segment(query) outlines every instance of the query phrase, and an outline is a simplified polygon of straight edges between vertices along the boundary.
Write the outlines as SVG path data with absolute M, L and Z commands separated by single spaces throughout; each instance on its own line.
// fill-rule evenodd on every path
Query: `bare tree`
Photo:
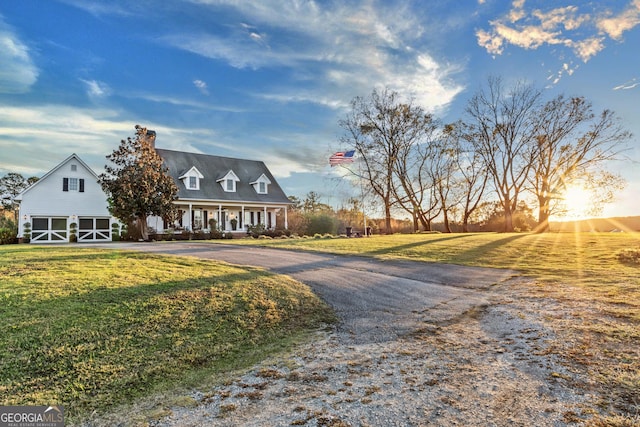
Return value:
M 342 142 L 355 148 L 363 165 L 361 174 L 368 186 L 382 201 L 385 213 L 385 227 L 387 233 L 391 233 L 391 211 L 398 194 L 402 192 L 401 201 L 409 206 L 412 212 L 420 216 L 421 204 L 418 196 L 422 197 L 423 189 L 419 184 L 417 188 L 411 180 L 419 171 L 409 156 L 415 146 L 424 140 L 433 131 L 434 121 L 431 115 L 426 113 L 419 107 L 400 102 L 398 93 L 386 89 L 381 92 L 374 90 L 369 98 L 356 97 L 351 104 L 351 112 L 339 123 L 348 134 L 340 138 Z M 407 159 L 405 165 L 400 164 Z
M 581 97 L 566 98 L 560 95 L 543 105 L 539 111 L 537 119 L 537 154 L 530 180 L 535 195 L 538 201 L 538 231 L 543 232 L 549 230 L 549 218 L 555 211 L 568 185 L 579 182 L 584 186 L 597 186 L 600 203 L 609 201 L 613 198 L 614 192 L 623 184 L 621 178 L 603 169 L 605 162 L 615 159 L 623 147 L 623 143 L 631 137 L 631 133 L 622 129 L 613 112 L 606 110 L 596 116 L 593 112 L 592 104 Z
M 505 215 L 505 231 L 513 231 L 514 227 L 512 218 L 534 162 L 536 141 L 535 111 L 539 103 L 541 93 L 530 85 L 519 82 L 506 92 L 500 78 L 490 76 L 486 89 L 478 92 L 469 102 L 466 112 L 471 119 L 469 124 L 471 131 L 470 139 L 476 152 L 480 155 L 492 181 Z
M 418 144 L 405 147 L 399 153 L 394 169 L 395 176 L 393 190 L 395 201 L 399 206 L 412 215 L 414 231 L 418 231 L 421 224 L 424 231 L 430 231 L 432 222 L 441 212 L 437 188 L 434 183 L 438 174 L 433 172 L 433 162 L 435 151 L 432 144 Z
M 481 156 L 474 150 L 473 146 L 469 140 L 465 124 L 460 121 L 454 123 L 448 124 L 444 127 L 444 134 L 449 141 L 450 150 L 452 150 L 452 160 L 454 163 L 454 176 L 455 184 L 453 184 L 457 194 L 455 205 L 460 208 L 462 215 L 462 232 L 469 232 L 469 222 L 473 214 L 479 207 L 484 198 L 488 180 L 488 175 Z M 454 204 L 450 203 L 449 202 L 450 209 Z

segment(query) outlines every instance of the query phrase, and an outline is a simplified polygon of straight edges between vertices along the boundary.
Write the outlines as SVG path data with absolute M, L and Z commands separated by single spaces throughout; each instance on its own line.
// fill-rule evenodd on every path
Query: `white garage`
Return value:
M 23 191 L 16 199 L 20 204 L 18 237 L 24 237 L 26 230 L 30 229 L 30 242 L 35 243 L 56 243 L 69 242 L 73 232 L 79 242 L 111 241 L 111 224 L 118 221 L 109 214 L 107 198 L 98 181 L 98 176 L 74 153 L 46 174 L 38 181 Z

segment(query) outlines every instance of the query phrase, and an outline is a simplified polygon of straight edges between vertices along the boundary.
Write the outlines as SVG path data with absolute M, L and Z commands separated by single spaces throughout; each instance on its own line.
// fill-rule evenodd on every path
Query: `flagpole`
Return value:
M 361 197 L 363 216 L 364 228 L 363 232 L 364 232 L 366 237 L 370 237 L 369 236 L 367 232 L 367 221 L 366 214 L 365 210 L 364 187 L 362 176 L 361 165 L 360 159 L 358 159 L 359 180 L 360 179 L 361 180 L 360 185 L 361 193 Z
M 353 163 L 354 161 L 353 157 L 355 153 L 355 150 L 351 150 L 349 151 L 337 152 L 330 156 L 329 161 L 331 167 L 339 165 L 344 167 L 344 163 Z M 358 176 L 361 180 L 360 186 L 361 188 L 361 198 L 363 215 L 364 229 L 365 236 L 368 236 L 367 229 L 367 223 L 365 207 L 364 192 L 364 186 L 362 180 L 362 172 L 360 162 L 358 162 Z

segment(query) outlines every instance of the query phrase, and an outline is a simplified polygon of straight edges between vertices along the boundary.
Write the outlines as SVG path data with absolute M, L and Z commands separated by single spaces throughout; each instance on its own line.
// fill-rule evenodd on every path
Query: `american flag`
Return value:
M 348 163 L 353 163 L 354 161 L 353 157 L 355 152 L 355 149 L 350 151 L 342 152 L 336 152 L 329 158 L 329 162 L 332 167 L 338 165 Z

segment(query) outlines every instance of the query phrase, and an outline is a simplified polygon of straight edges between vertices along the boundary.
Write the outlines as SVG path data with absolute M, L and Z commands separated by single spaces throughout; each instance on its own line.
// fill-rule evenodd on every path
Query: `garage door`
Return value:
M 110 222 L 109 218 L 94 218 L 83 217 L 79 218 L 78 241 L 82 241 L 86 242 L 91 241 L 111 241 L 111 235 Z
M 31 242 L 35 243 L 54 242 L 68 242 L 67 218 L 43 217 L 34 217 L 32 220 L 32 225 Z

